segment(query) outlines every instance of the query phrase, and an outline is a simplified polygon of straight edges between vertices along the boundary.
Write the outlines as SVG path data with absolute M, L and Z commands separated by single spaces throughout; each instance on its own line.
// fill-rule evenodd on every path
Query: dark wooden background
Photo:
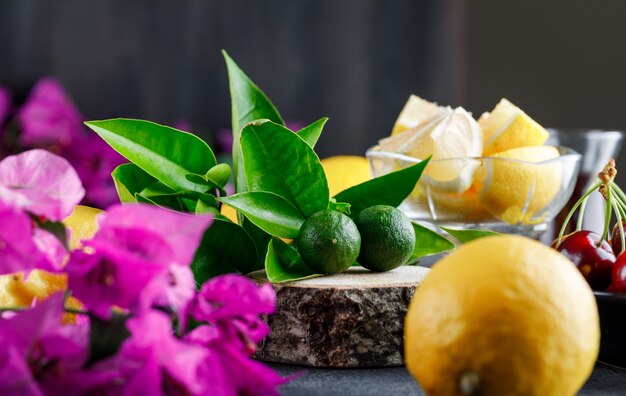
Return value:
M 0 4 L 0 84 L 10 86 L 20 98 L 39 77 L 49 75 L 59 78 L 88 118 L 104 118 L 124 116 L 140 117 L 167 124 L 186 119 L 194 125 L 194 132 L 209 137 L 217 128 L 230 126 L 230 105 L 226 70 L 219 50 L 224 48 L 272 99 L 286 120 L 310 122 L 329 115 L 330 121 L 318 146 L 321 156 L 344 153 L 361 154 L 378 139 L 388 134 L 397 114 L 411 92 L 445 104 L 460 104 L 463 96 L 463 0 L 266 0 L 262 1 L 226 0 L 2 0 Z

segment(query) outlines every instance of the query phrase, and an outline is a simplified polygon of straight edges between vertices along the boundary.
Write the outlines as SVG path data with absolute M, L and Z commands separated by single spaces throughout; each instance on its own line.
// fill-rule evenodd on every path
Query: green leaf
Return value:
M 265 264 L 265 268 L 268 279 L 274 283 L 278 283 L 322 276 L 306 265 L 295 248 L 288 244 L 277 238 L 272 238 L 269 244 Z
M 219 214 L 219 212 L 216 207 L 207 204 L 203 201 L 202 200 L 198 200 L 197 202 L 196 200 L 196 206 L 194 212 L 196 214 L 204 214 L 208 213 Z
M 351 206 L 349 203 L 341 202 L 337 202 L 335 198 L 331 198 L 329 204 L 329 209 L 332 210 L 342 213 L 349 216 L 351 212 Z
M 395 207 L 399 206 L 410 194 L 419 180 L 423 171 L 431 157 L 412 166 L 399 170 L 390 173 L 359 184 L 341 192 L 334 197 L 339 202 L 346 202 L 351 204 L 351 217 L 356 217 L 362 210 L 375 205 L 387 205 Z
M 115 168 L 111 175 L 113 179 L 119 198 L 122 203 L 136 202 L 135 195 L 143 190 L 148 186 L 154 184 L 157 180 L 144 171 L 136 165 L 132 163 L 126 163 Z
M 228 71 L 232 113 L 233 156 L 236 192 L 243 192 L 247 190 L 247 186 L 241 153 L 240 140 L 241 128 L 250 122 L 260 119 L 268 119 L 276 123 L 284 125 L 284 122 L 278 111 L 268 98 L 258 87 L 239 67 L 227 53 L 223 49 L 222 53 L 224 57 Z
M 232 152 L 235 187 L 237 192 L 244 192 L 248 189 L 245 175 L 240 143 L 241 130 L 244 125 L 258 119 L 268 119 L 280 124 L 284 124 L 279 112 L 263 92 L 250 79 L 229 56 L 226 51 L 222 51 L 228 71 L 231 100 L 233 145 Z M 252 238 L 259 254 L 258 264 L 262 267 L 270 236 L 258 228 L 242 215 L 238 214 L 239 222 Z
M 296 238 L 300 228 L 305 219 L 299 211 L 290 202 L 278 195 L 267 191 L 254 191 L 252 192 L 239 193 L 228 197 L 219 198 L 219 200 L 244 213 L 249 220 L 263 230 L 271 235 L 284 238 Z
M 207 180 L 205 176 L 200 175 L 196 174 L 185 174 L 186 179 L 195 184 L 200 185 L 206 185 L 207 189 L 211 190 L 218 189 L 222 195 L 226 195 L 226 191 L 219 185 L 210 180 Z
M 306 217 L 321 210 L 327 209 L 329 202 L 329 193 L 328 186 L 324 171 L 319 159 L 311 147 L 297 135 L 283 126 L 268 121 L 261 123 L 253 123 L 246 125 L 242 131 L 241 139 L 244 161 L 245 173 L 250 191 L 267 191 L 272 192 L 288 200 Z
M 493 231 L 486 230 L 456 229 L 445 227 L 439 227 L 442 229 L 460 242 L 465 243 L 481 238 L 486 237 L 500 235 L 502 235 L 498 233 Z
M 224 163 L 222 163 L 214 166 L 206 173 L 205 178 L 216 185 L 223 188 L 228 182 L 230 178 L 231 174 L 231 169 L 229 165 Z
M 297 133 L 309 146 L 313 148 L 318 140 L 322 132 L 324 126 L 328 119 L 326 116 L 305 127 L 299 130 Z
M 158 181 L 147 186 L 142 190 L 140 192 L 141 195 L 148 198 L 153 196 L 168 195 L 176 194 L 177 192 L 164 184 Z
M 172 189 L 181 190 L 206 191 L 206 187 L 189 181 L 185 176 L 192 173 L 204 175 L 210 168 L 216 165 L 215 155 L 210 148 L 203 140 L 192 134 L 147 121 L 128 119 L 114 119 L 99 121 L 89 121 L 84 123 L 99 135 L 114 149 L 146 172 Z
M 147 187 L 136 196 L 138 201 L 164 207 L 183 212 L 195 213 L 198 205 L 197 202 L 201 200 L 205 206 L 210 206 L 217 208 L 218 203 L 214 195 L 206 193 L 202 193 L 193 191 L 175 191 L 159 182 L 157 182 Z
M 255 245 L 243 228 L 229 221 L 215 218 L 212 224 L 205 232 L 196 253 L 191 267 L 197 282 L 201 284 L 213 277 L 221 274 L 233 272 L 248 273 L 261 268 L 256 267 L 257 259 Z
M 110 320 L 101 319 L 94 315 L 89 315 L 89 356 L 86 365 L 88 367 L 108 357 L 115 355 L 123 342 L 130 334 L 126 326 L 126 322 L 128 316 L 113 311 Z
M 137 193 L 135 196 L 135 201 L 139 203 L 143 203 L 147 204 L 161 207 L 166 208 L 177 211 L 184 211 L 183 207 L 180 201 L 176 197 L 168 196 L 153 196 L 147 197 Z
M 450 241 L 440 234 L 425 227 L 419 224 L 412 222 L 416 237 L 416 241 L 412 255 L 408 262 L 410 263 L 422 257 L 451 251 L 455 249 L 455 245 Z
M 65 247 L 65 249 L 69 250 L 68 241 L 67 229 L 64 223 L 60 222 L 46 221 L 41 222 L 37 219 L 37 223 L 40 228 L 50 233 L 56 238 L 58 239 L 61 244 Z
M 242 224 L 242 228 L 246 231 L 252 240 L 256 248 L 257 258 L 256 269 L 260 269 L 264 268 L 265 258 L 267 253 L 268 245 L 272 237 L 272 236 L 267 233 L 253 223 L 242 214 L 243 213 L 238 212 L 238 215 L 242 217 L 239 220 L 239 224 Z

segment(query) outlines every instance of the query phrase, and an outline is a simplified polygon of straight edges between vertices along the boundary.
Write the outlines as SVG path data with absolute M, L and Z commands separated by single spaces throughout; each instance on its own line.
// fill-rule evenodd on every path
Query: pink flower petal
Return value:
M 5 120 L 9 115 L 11 111 L 11 95 L 8 89 L 4 88 L 5 87 L 0 86 L 0 125 L 3 125 Z
M 45 258 L 46 265 L 42 265 L 38 268 L 54 272 L 60 272 L 63 268 L 64 262 L 68 255 L 68 252 L 58 238 L 49 232 L 39 228 L 35 228 L 34 231 L 33 240 L 38 249 Z
M 173 248 L 174 260 L 177 264 L 184 265 L 190 264 L 197 248 L 205 231 L 212 222 L 212 216 L 208 215 L 200 216 L 181 213 L 150 205 L 140 204 L 131 204 L 127 205 L 116 205 L 108 208 L 106 214 L 100 218 L 100 229 L 145 229 L 158 235 Z M 99 237 L 97 233 L 95 239 Z
M 7 157 L 0 162 L 0 200 L 24 209 L 32 213 L 43 216 L 51 220 L 59 221 L 70 215 L 74 207 L 78 204 L 85 193 L 77 173 L 65 159 L 47 151 L 39 149 L 27 151 L 17 155 Z
M 88 333 L 86 326 L 62 326 L 64 297 L 62 292 L 51 296 L 31 309 L 21 312 L 8 319 L 0 319 L 0 338 L 6 343 L 0 350 L 0 394 L 42 395 L 44 387 L 38 386 L 48 380 L 58 381 L 66 372 L 78 369 L 82 366 L 87 356 Z
M 0 228 L 0 274 L 8 274 L 21 271 L 27 273 L 36 268 L 48 268 L 46 256 L 40 250 L 33 240 L 33 229 L 32 222 L 28 215 L 18 210 L 4 205 L 0 201 L 0 221 L 2 225 Z
M 267 284 L 260 287 L 250 279 L 240 275 L 229 274 L 220 276 L 210 280 L 203 285 L 195 300 L 191 313 L 198 320 L 211 321 L 234 318 L 252 314 L 252 315 L 273 313 L 275 308 L 275 293 L 271 286 Z
M 22 127 L 22 132 L 20 136 L 20 142 L 27 146 L 38 146 L 52 144 L 64 146 L 69 144 L 73 138 L 81 133 L 83 118 L 58 81 L 51 78 L 44 78 L 37 83 L 32 90 L 27 100 L 18 113 L 17 117 Z

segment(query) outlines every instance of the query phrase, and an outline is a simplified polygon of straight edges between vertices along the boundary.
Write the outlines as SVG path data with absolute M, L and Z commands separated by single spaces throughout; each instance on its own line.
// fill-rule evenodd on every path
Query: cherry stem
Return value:
M 625 205 L 623 206 L 626 206 L 626 195 L 623 191 L 616 183 L 612 182 L 610 184 L 614 192 L 618 193 L 617 194 L 621 199 L 621 203 Z
M 612 203 L 613 209 L 616 215 L 620 232 L 621 249 L 620 254 L 623 252 L 626 246 L 624 233 L 624 229 L 622 221 L 622 213 L 624 209 L 620 207 L 619 200 L 616 193 L 612 189 L 610 195 L 613 199 Z
M 619 209 L 623 219 L 626 219 L 626 201 L 621 197 L 620 197 L 615 188 L 617 186 L 612 186 L 612 192 L 613 198 L 616 202 L 617 204 L 617 208 Z
M 610 184 L 605 184 L 606 188 L 606 202 L 605 211 L 604 228 L 602 236 L 598 244 L 598 248 L 602 243 L 607 238 L 609 231 L 610 227 L 610 223 L 612 212 L 612 195 L 611 193 L 612 189 Z
M 582 228 L 583 219 L 585 210 L 590 194 L 586 194 L 592 192 L 597 188 L 596 185 L 591 185 L 586 192 L 585 196 L 583 196 L 579 211 L 579 215 L 577 220 L 576 231 L 580 231 Z M 598 179 L 596 178 L 596 180 L 600 180 Z
M 589 197 L 586 197 L 581 204 L 579 211 L 579 215 L 578 215 L 576 227 L 576 231 L 580 231 L 582 229 L 583 223 L 583 219 L 587 202 Z
M 579 200 L 575 204 L 568 214 L 561 228 L 560 232 L 558 236 L 556 248 L 558 248 L 561 242 L 561 238 L 562 238 L 565 232 L 567 225 L 571 219 L 571 218 L 576 211 L 579 206 L 588 198 L 591 193 L 595 191 L 603 182 L 599 181 L 591 186 Z

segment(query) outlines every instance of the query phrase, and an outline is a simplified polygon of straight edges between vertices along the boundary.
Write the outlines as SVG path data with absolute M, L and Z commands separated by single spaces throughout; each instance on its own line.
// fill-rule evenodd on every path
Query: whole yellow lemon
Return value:
M 74 210 L 63 222 L 70 231 L 69 247 L 73 250 L 79 247 L 82 239 L 88 239 L 92 238 L 98 228 L 97 216 L 104 211 L 96 208 L 81 205 L 77 205 Z
M 359 156 L 335 156 L 326 158 L 321 160 L 327 179 L 331 197 L 346 189 L 371 179 L 369 164 L 367 158 Z
M 416 292 L 409 306 L 405 322 L 405 357 L 408 370 L 417 380 L 428 395 L 516 395 L 565 396 L 575 394 L 591 373 L 598 353 L 600 333 L 598 313 L 593 293 L 574 264 L 557 252 L 533 240 L 524 237 L 503 235 L 480 239 L 462 246 L 457 251 L 438 262 Z

